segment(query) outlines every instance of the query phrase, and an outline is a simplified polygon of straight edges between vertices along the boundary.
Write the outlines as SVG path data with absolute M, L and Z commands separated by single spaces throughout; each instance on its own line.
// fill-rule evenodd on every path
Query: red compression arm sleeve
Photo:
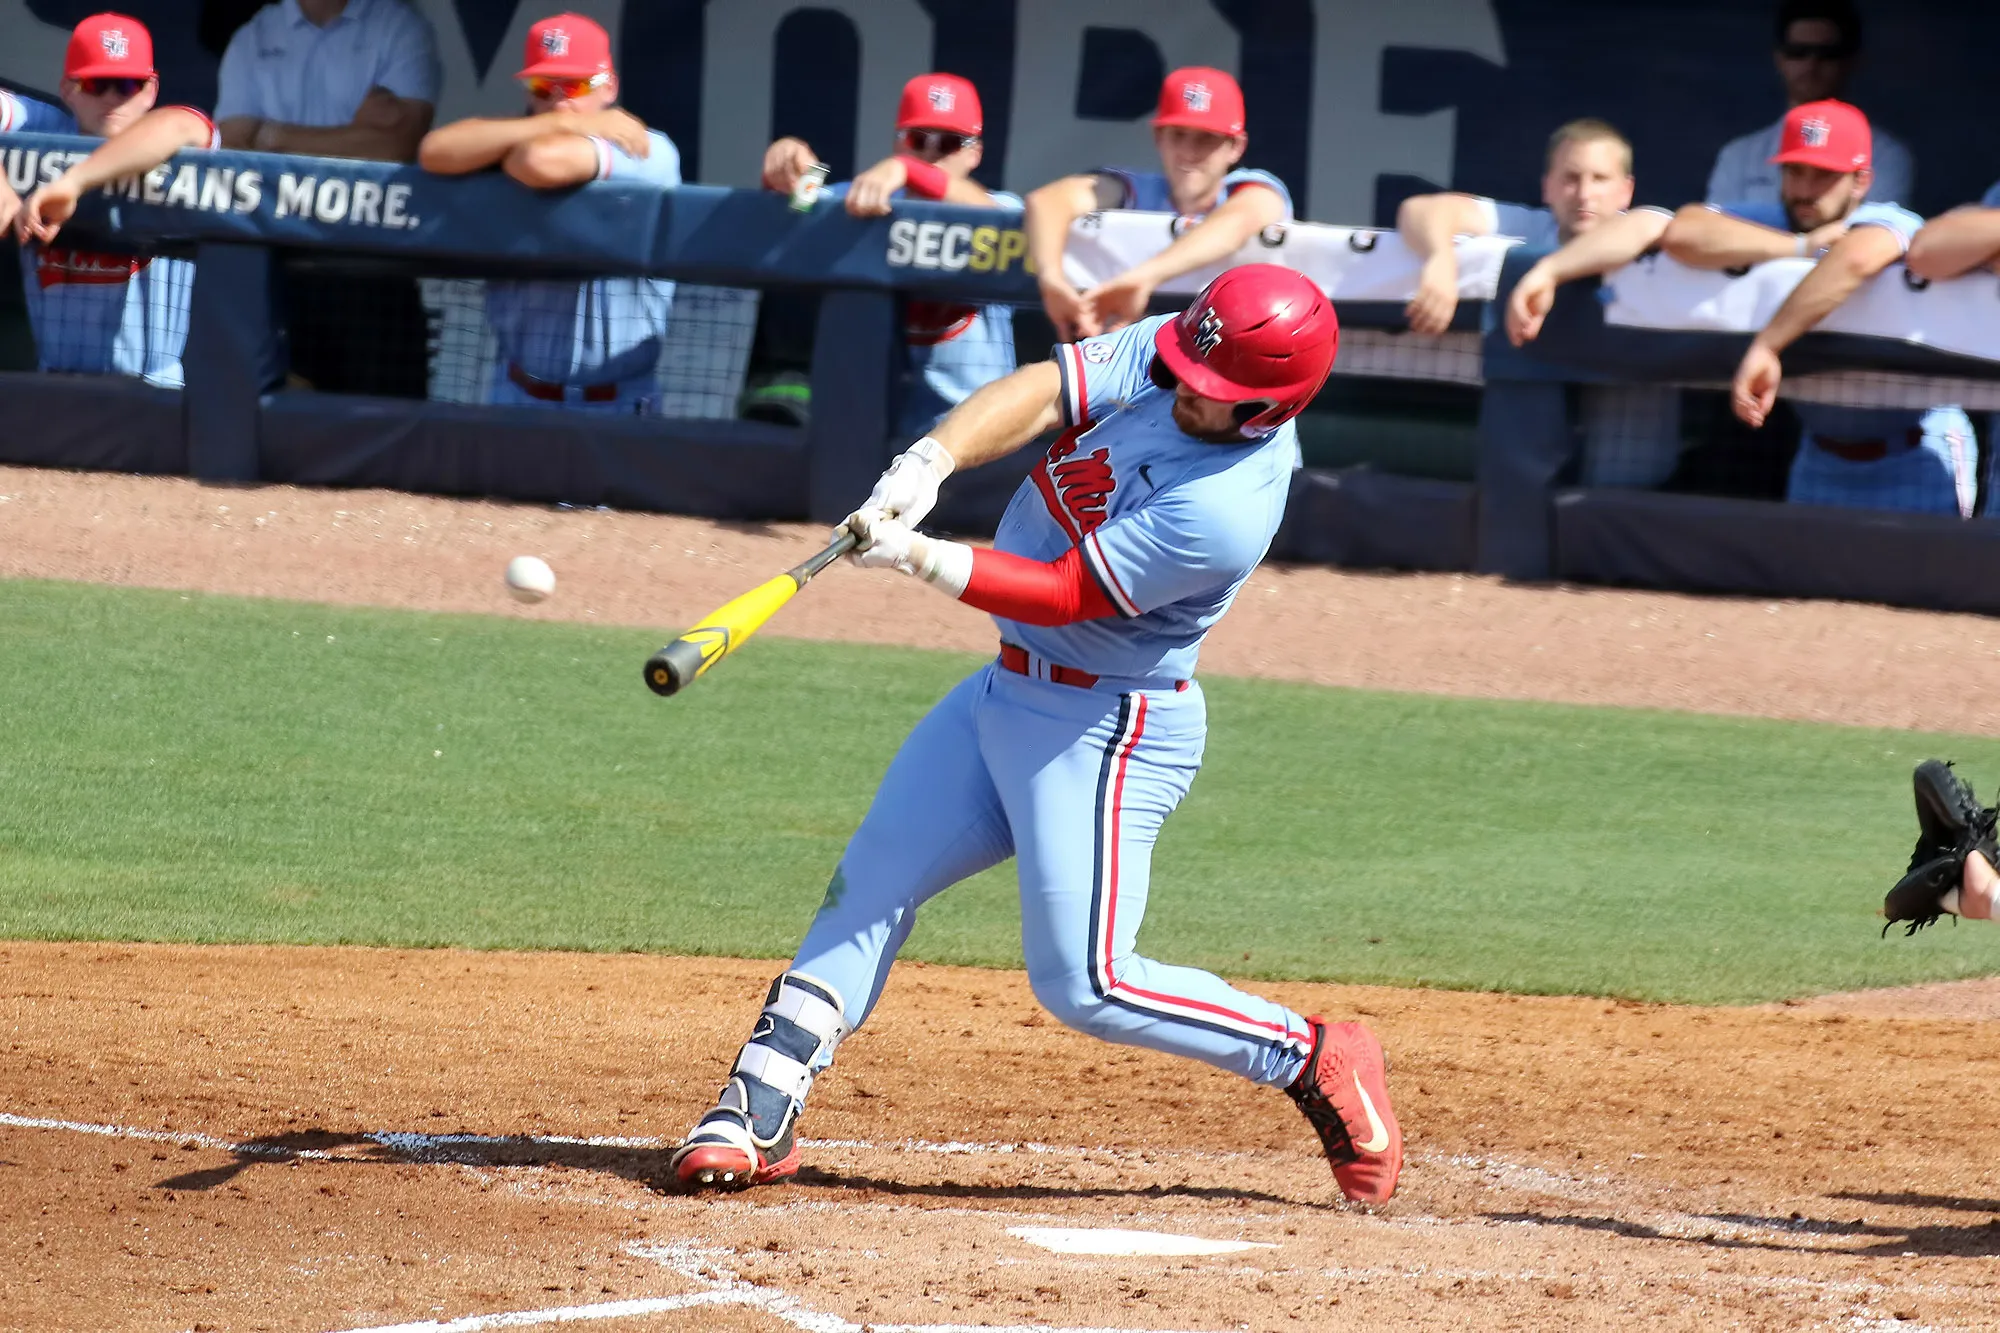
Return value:
M 1080 549 L 1073 547 L 1054 562 L 1046 563 L 989 549 L 975 548 L 971 574 L 959 600 L 980 610 L 1026 624 L 1055 626 L 1114 616 L 1116 610 L 1084 564 Z
M 907 175 L 907 187 L 911 194 L 929 200 L 942 200 L 948 191 L 949 177 L 943 168 L 905 153 L 899 157 L 905 166 Z

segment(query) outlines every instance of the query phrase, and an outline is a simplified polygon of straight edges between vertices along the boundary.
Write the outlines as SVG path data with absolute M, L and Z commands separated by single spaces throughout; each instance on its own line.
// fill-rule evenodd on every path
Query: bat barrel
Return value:
M 664 697 L 672 695 L 692 682 L 702 669 L 704 658 L 700 647 L 682 638 L 665 646 L 647 660 L 644 673 L 646 684 L 655 693 Z

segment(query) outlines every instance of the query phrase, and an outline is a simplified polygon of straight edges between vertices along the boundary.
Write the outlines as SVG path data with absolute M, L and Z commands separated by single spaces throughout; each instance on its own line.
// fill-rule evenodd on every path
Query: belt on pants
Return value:
M 1103 678 L 1096 674 L 1044 661 L 1038 663 L 1022 646 L 1002 641 L 997 660 L 1002 669 L 1017 674 L 1075 688 L 1091 689 Z M 1172 689 L 1184 692 L 1189 686 L 1189 680 L 1172 681 Z
M 1905 432 L 1900 440 L 1894 438 L 1860 439 L 1832 439 L 1814 436 L 1813 443 L 1819 448 L 1846 461 L 1861 462 L 1878 461 L 1893 454 L 1921 448 L 1923 434 L 1920 428 L 1911 427 Z
M 543 380 L 528 374 L 516 364 L 510 363 L 507 368 L 507 378 L 529 396 L 538 400 L 559 403 L 567 401 L 570 387 L 558 382 Z M 582 402 L 606 402 L 616 400 L 620 385 L 615 381 L 576 386 Z

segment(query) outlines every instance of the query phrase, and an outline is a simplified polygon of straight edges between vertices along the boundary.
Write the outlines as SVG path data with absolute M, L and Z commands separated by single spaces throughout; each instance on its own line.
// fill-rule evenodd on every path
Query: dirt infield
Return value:
M 777 1330 L 1468 1328 L 1982 1328 L 2000 1326 L 2000 1188 L 1988 1145 L 2000 1070 L 2000 1004 L 1989 982 L 1741 1011 L 1325 986 L 1260 986 L 1296 1008 L 1366 1017 L 1384 1037 L 1412 1155 L 1401 1196 L 1376 1215 L 1342 1207 L 1305 1126 L 1283 1098 L 1204 1069 L 1079 1038 L 1039 1014 L 1018 975 L 900 965 L 879 1012 L 814 1095 L 807 1170 L 797 1184 L 719 1200 L 688 1200 L 665 1189 L 667 1149 L 712 1096 L 773 965 L 650 957 L 0 943 L 1 1328 L 175 1330 L 534 1327 Z M 1205 657 L 1205 670 L 1350 684 L 2000 733 L 2000 699 L 1962 697 L 2000 650 L 1995 621 L 1846 606 L 1713 600 L 1282 568 L 1258 573 Z M 818 533 L 358 492 L 207 488 L 180 481 L 0 469 L 0 574 L 672 627 L 810 551 Z M 904 581 L 837 570 L 785 613 L 785 633 L 984 649 L 983 621 Z M 1127 1229 L 1248 1244 L 1227 1253 L 1175 1256 L 1052 1253 L 1017 1231 Z M 499 568 L 522 551 L 548 556 L 563 582 L 556 600 L 528 611 L 504 599 Z
M 716 1200 L 689 1200 L 662 1189 L 668 1143 L 712 1095 L 772 965 L 653 957 L 17 944 L 0 947 L 8 1057 L 0 1068 L 0 1156 L 11 1201 L 0 1241 L 9 1328 L 327 1330 L 607 1305 L 632 1311 L 605 1328 L 807 1330 L 995 1324 L 1066 1329 L 1991 1327 L 2000 1322 L 2000 1215 L 1985 1107 L 2000 1093 L 2000 1030 L 1990 1025 L 1351 988 L 1268 986 L 1293 1006 L 1366 1016 L 1387 1042 L 1412 1154 L 1401 1196 L 1376 1216 L 1341 1207 L 1306 1127 L 1283 1097 L 1200 1067 L 1102 1045 L 1046 1022 L 1017 975 L 901 966 L 879 1012 L 814 1094 L 807 1171 L 797 1184 Z M 1011 1233 L 1023 1228 L 1126 1228 L 1255 1244 L 1232 1254 L 1171 1258 L 1053 1255 Z

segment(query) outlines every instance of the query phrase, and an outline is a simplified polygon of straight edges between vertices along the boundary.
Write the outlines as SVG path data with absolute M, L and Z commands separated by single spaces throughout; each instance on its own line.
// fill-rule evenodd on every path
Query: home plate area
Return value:
M 711 1099 L 770 963 L 649 957 L 10 943 L 0 947 L 0 1174 L 10 1201 L 0 1231 L 0 1327 L 341 1333 L 361 1329 L 479 1330 L 583 1325 L 610 1330 L 1115 1330 L 1184 1333 L 1254 1329 L 1992 1328 L 2000 1325 L 2000 1192 L 1990 1164 L 1990 1122 L 1967 1110 L 2000 1101 L 2000 1025 L 1326 986 L 1273 986 L 1292 1000 L 1365 1016 L 1383 1033 L 1411 1153 L 1398 1197 L 1374 1213 L 1341 1204 L 1318 1145 L 1286 1099 L 1208 1069 L 1105 1046 L 1044 1021 L 1019 975 L 901 966 L 878 1015 L 815 1092 L 797 1181 L 736 1194 L 685 1196 L 672 1187 L 672 1139 Z

